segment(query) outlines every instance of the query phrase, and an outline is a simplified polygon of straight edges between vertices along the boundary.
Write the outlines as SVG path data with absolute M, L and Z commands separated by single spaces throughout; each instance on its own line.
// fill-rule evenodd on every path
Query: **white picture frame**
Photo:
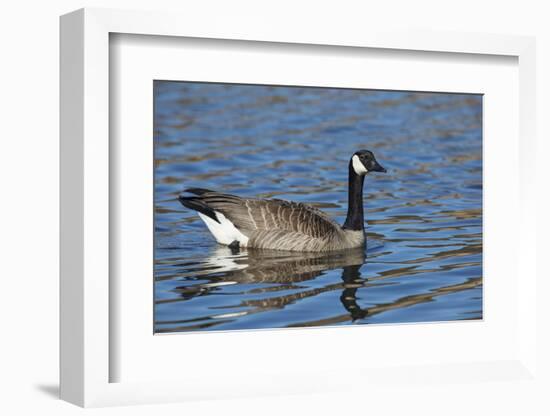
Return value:
M 332 32 L 314 25 L 305 32 L 302 27 L 280 26 L 275 23 L 243 19 L 238 25 L 221 19 L 206 24 L 190 15 L 97 9 L 83 9 L 61 17 L 61 341 L 61 398 L 82 407 L 181 401 L 222 397 L 242 397 L 258 395 L 309 393 L 347 389 L 359 378 L 375 383 L 390 383 L 397 378 L 405 383 L 412 368 L 370 368 L 368 373 L 351 375 L 346 368 L 319 368 L 326 378 L 320 383 L 318 373 L 296 375 L 268 373 L 271 380 L 251 383 L 238 379 L 229 387 L 221 375 L 218 383 L 200 379 L 197 373 L 188 379 L 132 382 L 114 382 L 110 369 L 119 358 L 111 346 L 111 314 L 118 306 L 113 304 L 112 292 L 116 291 L 109 279 L 114 260 L 110 256 L 110 173 L 113 169 L 109 146 L 110 126 L 109 122 L 110 76 L 109 68 L 110 34 L 118 34 L 211 39 L 292 44 L 396 50 L 425 51 L 442 54 L 498 55 L 517 58 L 519 71 L 519 178 L 518 234 L 516 275 L 522 271 L 517 293 L 518 346 L 508 356 L 494 361 L 425 363 L 419 360 L 408 382 L 456 381 L 478 383 L 487 379 L 537 382 L 536 345 L 536 276 L 534 250 L 529 249 L 535 240 L 536 218 L 530 214 L 535 191 L 526 169 L 535 165 L 535 43 L 532 37 L 459 33 L 403 32 L 367 29 Z M 411 336 L 416 330 L 411 326 L 406 329 Z

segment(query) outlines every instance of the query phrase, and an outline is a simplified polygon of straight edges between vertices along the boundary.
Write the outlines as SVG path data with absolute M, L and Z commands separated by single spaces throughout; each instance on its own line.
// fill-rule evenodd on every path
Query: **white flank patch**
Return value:
M 237 229 L 231 221 L 230 221 L 220 212 L 215 211 L 216 216 L 220 222 L 220 224 L 207 216 L 199 212 L 197 212 L 199 216 L 204 222 L 219 244 L 228 245 L 237 240 L 241 247 L 246 247 L 249 239 Z
M 358 175 L 365 175 L 368 171 L 360 160 L 358 156 L 355 154 L 352 158 L 352 164 L 353 168 Z

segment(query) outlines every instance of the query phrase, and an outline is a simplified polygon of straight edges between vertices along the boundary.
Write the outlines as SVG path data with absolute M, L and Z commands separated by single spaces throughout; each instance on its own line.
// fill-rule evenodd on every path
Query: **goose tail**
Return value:
M 213 191 L 200 188 L 189 188 L 184 191 L 195 196 L 187 196 L 181 195 L 177 198 L 182 205 L 197 212 L 199 216 L 207 226 L 209 230 L 214 236 L 218 243 L 227 245 L 233 248 L 246 247 L 250 239 L 240 231 L 221 211 L 213 209 L 205 200 L 203 195 L 207 193 L 212 193 Z
M 218 223 L 220 223 L 215 211 L 204 202 L 200 197 L 194 196 L 187 197 L 182 195 L 178 197 L 179 202 L 184 206 L 188 208 L 196 211 L 210 218 Z

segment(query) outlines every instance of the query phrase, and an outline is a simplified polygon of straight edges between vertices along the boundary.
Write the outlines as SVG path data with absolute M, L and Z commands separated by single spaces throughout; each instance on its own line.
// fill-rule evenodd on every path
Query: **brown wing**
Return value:
M 276 230 L 300 233 L 315 238 L 319 238 L 327 236 L 340 226 L 321 211 L 309 205 L 277 199 L 260 199 L 246 198 L 200 189 L 202 190 L 188 190 L 188 192 L 195 193 L 203 204 L 215 211 L 219 211 L 235 225 L 245 236 L 257 231 L 267 231 Z

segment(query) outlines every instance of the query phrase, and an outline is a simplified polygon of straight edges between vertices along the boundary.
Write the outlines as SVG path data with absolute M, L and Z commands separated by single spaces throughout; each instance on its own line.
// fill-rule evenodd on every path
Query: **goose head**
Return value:
M 373 153 L 368 150 L 363 149 L 355 152 L 351 159 L 351 165 L 356 174 L 360 176 L 364 176 L 369 172 L 388 172 L 377 161 Z

